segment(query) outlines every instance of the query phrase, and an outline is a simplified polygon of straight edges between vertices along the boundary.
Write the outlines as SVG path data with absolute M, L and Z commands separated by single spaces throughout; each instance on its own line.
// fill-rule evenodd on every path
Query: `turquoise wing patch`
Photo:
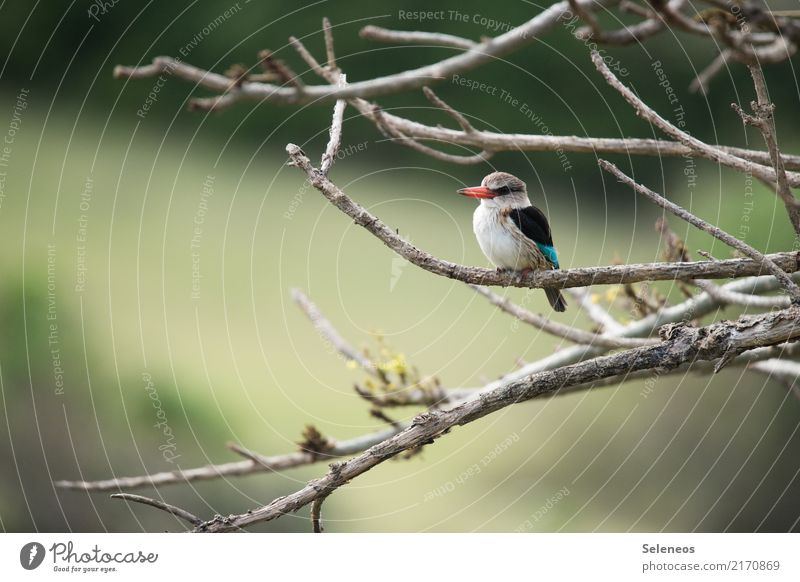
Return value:
M 556 269 L 560 268 L 558 259 L 556 251 L 553 246 L 537 243 L 536 242 L 537 246 L 546 258 Z

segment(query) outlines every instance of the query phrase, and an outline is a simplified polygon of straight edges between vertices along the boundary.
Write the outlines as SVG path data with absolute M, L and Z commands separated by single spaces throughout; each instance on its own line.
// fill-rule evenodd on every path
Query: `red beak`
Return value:
M 493 191 L 488 188 L 481 186 L 476 187 L 471 187 L 458 190 L 457 192 L 462 195 L 474 198 L 490 199 L 496 197 L 496 195 Z

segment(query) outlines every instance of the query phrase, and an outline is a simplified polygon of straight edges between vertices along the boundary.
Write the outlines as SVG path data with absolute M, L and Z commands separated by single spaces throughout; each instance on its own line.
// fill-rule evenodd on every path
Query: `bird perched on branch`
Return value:
M 528 197 L 525 183 L 513 175 L 503 172 L 494 172 L 484 178 L 480 186 L 461 189 L 457 193 L 479 199 L 480 203 L 473 216 L 473 229 L 481 249 L 488 259 L 500 270 L 511 270 L 526 273 L 535 270 L 559 269 L 559 263 L 547 219 L 540 209 L 532 205 Z M 566 301 L 558 289 L 544 288 L 548 301 L 555 311 L 562 312 L 566 310 Z

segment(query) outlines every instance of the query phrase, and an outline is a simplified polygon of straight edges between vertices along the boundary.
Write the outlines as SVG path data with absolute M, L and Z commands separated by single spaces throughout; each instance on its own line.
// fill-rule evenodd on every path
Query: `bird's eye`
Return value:
M 506 185 L 496 189 L 497 194 L 500 195 L 506 195 L 510 193 L 511 192 L 510 188 Z

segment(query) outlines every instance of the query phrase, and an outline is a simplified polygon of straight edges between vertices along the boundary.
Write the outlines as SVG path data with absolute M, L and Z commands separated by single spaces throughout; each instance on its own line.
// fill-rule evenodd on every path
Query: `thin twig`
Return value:
M 588 9 L 585 9 L 578 0 L 568 0 L 571 10 L 581 18 L 586 24 L 589 30 L 589 31 L 582 36 L 584 40 L 592 39 L 602 42 L 603 32 L 593 12 Z
M 573 288 L 566 291 L 578 301 L 578 306 L 583 310 L 590 319 L 600 326 L 603 331 L 610 334 L 618 335 L 624 328 L 609 312 L 598 304 L 592 301 L 590 290 L 587 288 Z
M 327 60 L 327 66 L 329 70 L 336 70 L 337 68 L 335 55 L 333 35 L 330 20 L 325 16 L 322 21 L 322 25 L 324 36 Z
M 229 92 L 216 96 L 204 98 L 194 98 L 189 101 L 188 108 L 191 111 L 219 112 L 232 106 L 240 100 L 240 92 L 232 88 Z
M 484 40 L 473 49 L 422 67 L 351 84 L 344 88 L 329 85 L 307 86 L 302 95 L 297 95 L 295 88 L 262 83 L 242 83 L 242 97 L 259 101 L 285 104 L 330 103 L 338 99 L 356 97 L 368 98 L 418 89 L 433 82 L 451 78 L 455 74 L 462 74 L 502 57 L 533 43 L 545 32 L 555 27 L 568 9 L 568 3 L 564 0 L 550 6 L 524 23 L 496 37 Z M 166 62 L 162 56 L 151 65 L 140 67 L 118 67 L 114 70 L 117 77 L 140 78 L 162 74 Z M 226 83 L 216 88 L 222 93 L 231 81 L 221 75 L 215 75 Z M 201 82 L 205 87 L 206 81 L 218 85 L 216 77 Z M 169 73 L 180 74 L 179 67 L 174 67 Z M 322 30 L 330 30 L 329 23 Z M 199 83 L 202 76 L 193 80 Z M 176 59 L 166 59 L 176 64 Z
M 200 525 L 204 521 L 186 510 L 162 501 L 135 494 L 125 493 L 117 493 L 110 496 L 114 498 L 148 505 L 160 509 L 184 520 L 196 527 Z
M 785 167 L 782 161 L 777 141 L 774 117 L 774 105 L 770 102 L 765 79 L 760 64 L 756 63 L 748 66 L 754 84 L 757 101 L 750 103 L 755 116 L 745 114 L 737 104 L 732 105 L 744 122 L 753 125 L 759 129 L 767 146 L 777 178 L 776 182 L 770 184 L 776 189 L 776 193 L 783 203 L 796 234 L 800 236 L 800 204 L 792 192 L 787 177 Z
M 230 450 L 256 463 L 266 470 L 271 470 L 275 463 L 268 457 L 232 442 L 228 442 L 226 446 Z
M 295 288 L 291 290 L 291 297 L 309 319 L 319 335 L 349 361 L 356 363 L 361 369 L 374 376 L 379 377 L 378 368 L 373 362 L 350 344 L 338 331 L 311 300 L 307 297 L 303 291 Z
M 373 115 L 378 127 L 382 129 L 398 142 L 424 154 L 444 162 L 453 163 L 461 165 L 469 165 L 478 163 L 482 163 L 491 158 L 494 152 L 484 150 L 477 154 L 465 155 L 449 154 L 423 144 L 416 140 L 405 135 L 385 118 L 382 111 L 376 107 L 373 111 Z
M 769 377 L 785 385 L 788 390 L 790 390 L 794 397 L 800 400 L 800 384 L 797 383 L 800 378 L 800 362 L 788 361 L 780 359 L 771 359 L 769 360 L 756 362 L 749 365 L 748 369 L 754 370 L 767 375 Z
M 711 63 L 707 67 L 697 74 L 689 86 L 689 91 L 693 93 L 699 93 L 702 95 L 707 95 L 710 89 L 710 82 L 725 66 L 730 56 L 730 49 L 725 49 L 719 53 Z
M 123 489 L 133 489 L 150 486 L 158 487 L 173 484 L 204 480 L 211 480 L 223 477 L 248 475 L 267 471 L 272 472 L 313 464 L 323 460 L 329 460 L 354 454 L 386 439 L 397 433 L 397 429 L 389 428 L 356 437 L 352 439 L 337 442 L 334 447 L 323 454 L 300 451 L 271 456 L 260 456 L 259 461 L 249 460 L 210 465 L 195 468 L 161 472 L 152 474 L 132 477 L 123 477 L 93 481 L 58 481 L 54 484 L 60 488 L 96 492 Z
M 614 154 L 658 156 L 684 156 L 693 151 L 679 142 L 653 139 L 580 137 L 533 134 L 514 134 L 477 131 L 473 133 L 422 124 L 387 112 L 382 112 L 384 120 L 408 138 L 434 140 L 443 143 L 473 147 L 489 151 L 557 151 L 592 154 Z M 230 91 L 230 79 L 168 57 L 157 57 L 152 64 L 139 67 L 118 66 L 115 70 L 115 77 L 138 79 L 168 74 L 224 94 L 210 98 L 195 98 L 190 101 L 190 108 L 220 110 L 245 100 L 273 102 L 283 104 L 304 103 L 308 101 L 308 95 L 317 92 L 316 86 L 306 86 L 304 95 L 299 95 L 295 89 L 260 83 L 246 82 L 236 91 Z M 759 164 L 771 164 L 770 153 L 714 144 L 716 149 Z M 334 76 L 325 70 L 295 38 L 292 44 L 312 70 L 327 80 L 337 90 Z M 355 106 L 360 100 L 359 112 L 373 122 L 377 122 L 372 114 L 373 106 L 358 97 L 358 93 L 344 97 Z M 800 156 L 781 154 L 786 169 L 800 169 Z M 314 104 L 331 101 L 327 98 Z M 347 85 L 348 91 L 357 84 Z
M 702 230 L 754 260 L 762 265 L 764 269 L 774 275 L 788 292 L 792 299 L 792 303 L 800 304 L 800 287 L 791 279 L 787 273 L 783 270 L 768 257 L 744 242 L 703 220 L 674 203 L 668 200 L 661 195 L 638 183 L 622 172 L 613 164 L 605 160 L 599 159 L 598 163 L 601 168 L 615 176 L 619 181 L 633 188 L 636 192 L 645 196 L 657 205 Z
M 327 499 L 327 495 L 323 497 L 319 497 L 312 502 L 311 510 L 312 529 L 313 533 L 323 533 L 324 531 L 321 514 L 322 503 Z
M 701 249 L 698 249 L 696 252 L 700 255 L 710 260 L 716 261 L 719 260 L 708 252 Z
M 774 182 L 776 178 L 775 169 L 741 158 L 709 145 L 679 129 L 665 119 L 647 105 L 615 76 L 598 52 L 593 51 L 591 57 L 596 67 L 608 83 L 623 96 L 626 101 L 631 105 L 639 116 L 647 120 L 671 137 L 682 143 L 698 155 L 717 162 L 745 174 L 749 173 L 762 179 Z M 787 174 L 787 178 L 793 186 L 800 185 L 800 173 Z
M 342 136 L 343 116 L 346 104 L 345 100 L 341 99 L 336 101 L 333 112 L 332 120 L 329 132 L 330 137 L 321 161 L 320 171 L 327 176 L 334 162 L 341 143 Z M 339 75 L 338 84 L 343 87 L 346 85 L 346 74 Z
M 312 71 L 324 78 L 327 73 L 320 64 L 313 56 L 299 39 L 294 36 L 289 36 L 289 42 L 302 58 L 309 66 Z
M 653 338 L 632 338 L 618 337 L 613 335 L 597 334 L 561 324 L 536 313 L 531 312 L 482 286 L 470 285 L 472 289 L 489 300 L 492 304 L 521 321 L 550 334 L 576 343 L 590 345 L 598 345 L 612 349 L 619 348 L 627 348 L 658 344 L 660 340 Z
M 398 31 L 372 25 L 368 25 L 359 30 L 359 36 L 364 39 L 381 42 L 392 42 L 414 44 L 420 44 L 438 46 L 443 46 L 468 50 L 473 48 L 479 44 L 466 38 L 453 35 L 433 32 L 415 31 Z
M 710 281 L 699 279 L 692 282 L 694 285 L 706 292 L 723 304 L 737 305 L 746 307 L 765 308 L 769 309 L 774 307 L 785 308 L 791 304 L 790 298 L 784 295 L 780 296 L 768 296 L 766 297 L 728 291 L 722 287 Z
M 298 94 L 305 93 L 305 86 L 297 74 L 283 61 L 274 57 L 274 54 L 269 50 L 261 50 L 258 55 L 261 62 L 267 69 L 278 77 L 284 84 L 292 86 Z
M 423 92 L 428 100 L 437 107 L 441 109 L 456 121 L 465 133 L 476 133 L 474 128 L 464 115 L 457 111 L 443 100 L 437 96 L 431 88 L 425 86 L 423 88 Z

